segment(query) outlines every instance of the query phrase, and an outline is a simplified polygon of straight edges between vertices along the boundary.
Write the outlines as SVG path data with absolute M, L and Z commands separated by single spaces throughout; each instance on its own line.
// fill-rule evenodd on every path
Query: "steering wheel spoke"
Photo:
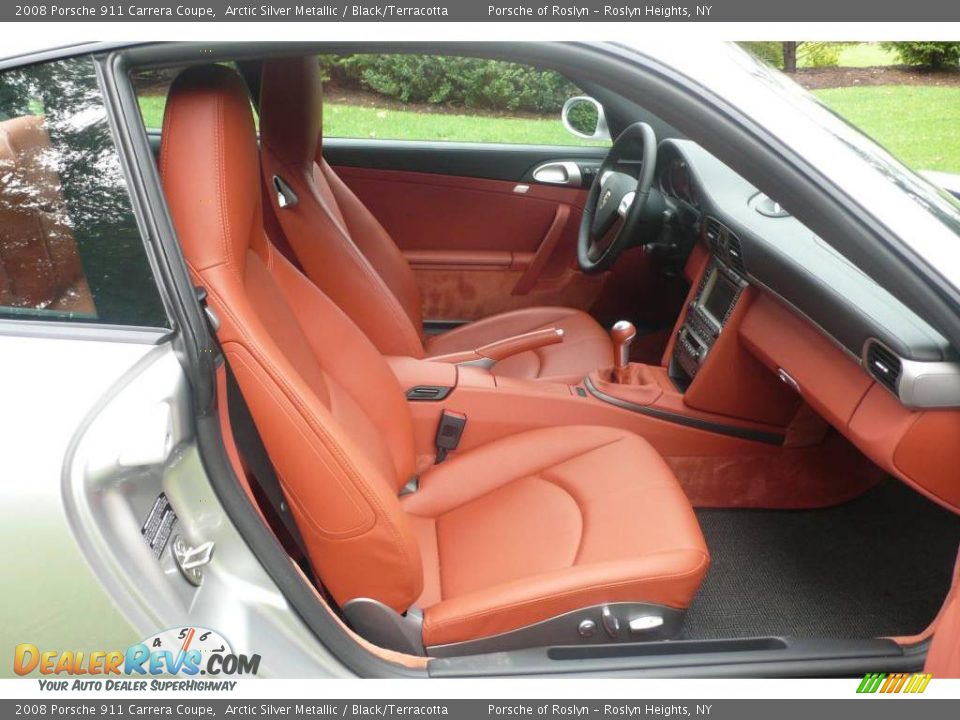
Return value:
M 591 188 L 583 213 L 578 239 L 578 263 L 584 272 L 600 272 L 607 269 L 636 236 L 641 226 L 641 219 L 650 194 L 655 172 L 657 143 L 653 129 L 646 123 L 638 122 L 626 128 L 617 138 L 598 172 L 598 180 Z
M 591 241 L 588 251 L 588 256 L 594 260 L 599 260 L 610 247 L 620 232 L 624 223 L 622 218 L 615 216 L 606 231 Z

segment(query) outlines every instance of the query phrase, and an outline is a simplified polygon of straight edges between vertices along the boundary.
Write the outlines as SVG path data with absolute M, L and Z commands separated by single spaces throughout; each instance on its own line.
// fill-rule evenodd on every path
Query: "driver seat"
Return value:
M 411 268 L 390 235 L 322 157 L 322 81 L 315 56 L 268 59 L 263 64 L 260 94 L 260 127 L 262 172 L 267 187 L 274 190 L 276 177 L 286 184 L 296 200 L 281 207 L 277 192 L 267 192 L 285 238 L 305 274 L 363 330 L 382 354 L 425 358 L 462 353 L 514 336 L 546 329 L 563 329 L 563 342 L 519 353 L 500 360 L 490 370 L 496 375 L 577 383 L 591 371 L 613 364 L 612 343 L 603 328 L 585 312 L 565 307 L 532 307 L 494 315 L 434 336 L 423 335 L 422 300 Z

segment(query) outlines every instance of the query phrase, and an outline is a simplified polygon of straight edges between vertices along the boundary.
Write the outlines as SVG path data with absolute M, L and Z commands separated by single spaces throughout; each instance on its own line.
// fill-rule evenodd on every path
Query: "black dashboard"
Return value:
M 939 373 L 956 375 L 960 370 L 955 352 L 943 336 L 794 217 L 693 141 L 669 139 L 659 145 L 656 179 L 659 191 L 696 220 L 696 229 L 721 265 L 743 280 L 777 296 L 810 321 L 856 361 L 867 364 L 869 347 L 878 346 L 898 366 L 896 370 L 904 375 L 935 367 Z M 897 393 L 897 385 L 888 388 Z

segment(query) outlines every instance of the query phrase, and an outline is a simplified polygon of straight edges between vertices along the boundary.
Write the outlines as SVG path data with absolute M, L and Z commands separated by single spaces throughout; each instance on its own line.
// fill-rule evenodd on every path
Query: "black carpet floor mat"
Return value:
M 700 509 L 696 511 L 713 560 L 705 580 L 686 617 L 681 638 L 708 639 L 772 635 L 831 638 L 857 638 L 912 634 L 922 631 L 936 615 L 948 591 L 960 536 L 960 519 L 898 481 L 889 479 L 851 502 L 833 508 L 808 511 L 723 510 Z

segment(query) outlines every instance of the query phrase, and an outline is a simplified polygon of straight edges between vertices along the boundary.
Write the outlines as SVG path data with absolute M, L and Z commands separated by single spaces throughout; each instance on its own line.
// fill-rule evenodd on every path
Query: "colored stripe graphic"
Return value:
M 877 691 L 881 683 L 886 676 L 886 673 L 868 673 L 863 679 L 857 690 L 857 693 L 873 693 Z
M 870 694 L 875 693 L 888 694 L 905 693 L 916 694 L 923 693 L 932 678 L 932 674 L 924 673 L 895 673 L 889 675 L 885 673 L 868 673 L 863 678 L 856 691 L 857 693 Z

